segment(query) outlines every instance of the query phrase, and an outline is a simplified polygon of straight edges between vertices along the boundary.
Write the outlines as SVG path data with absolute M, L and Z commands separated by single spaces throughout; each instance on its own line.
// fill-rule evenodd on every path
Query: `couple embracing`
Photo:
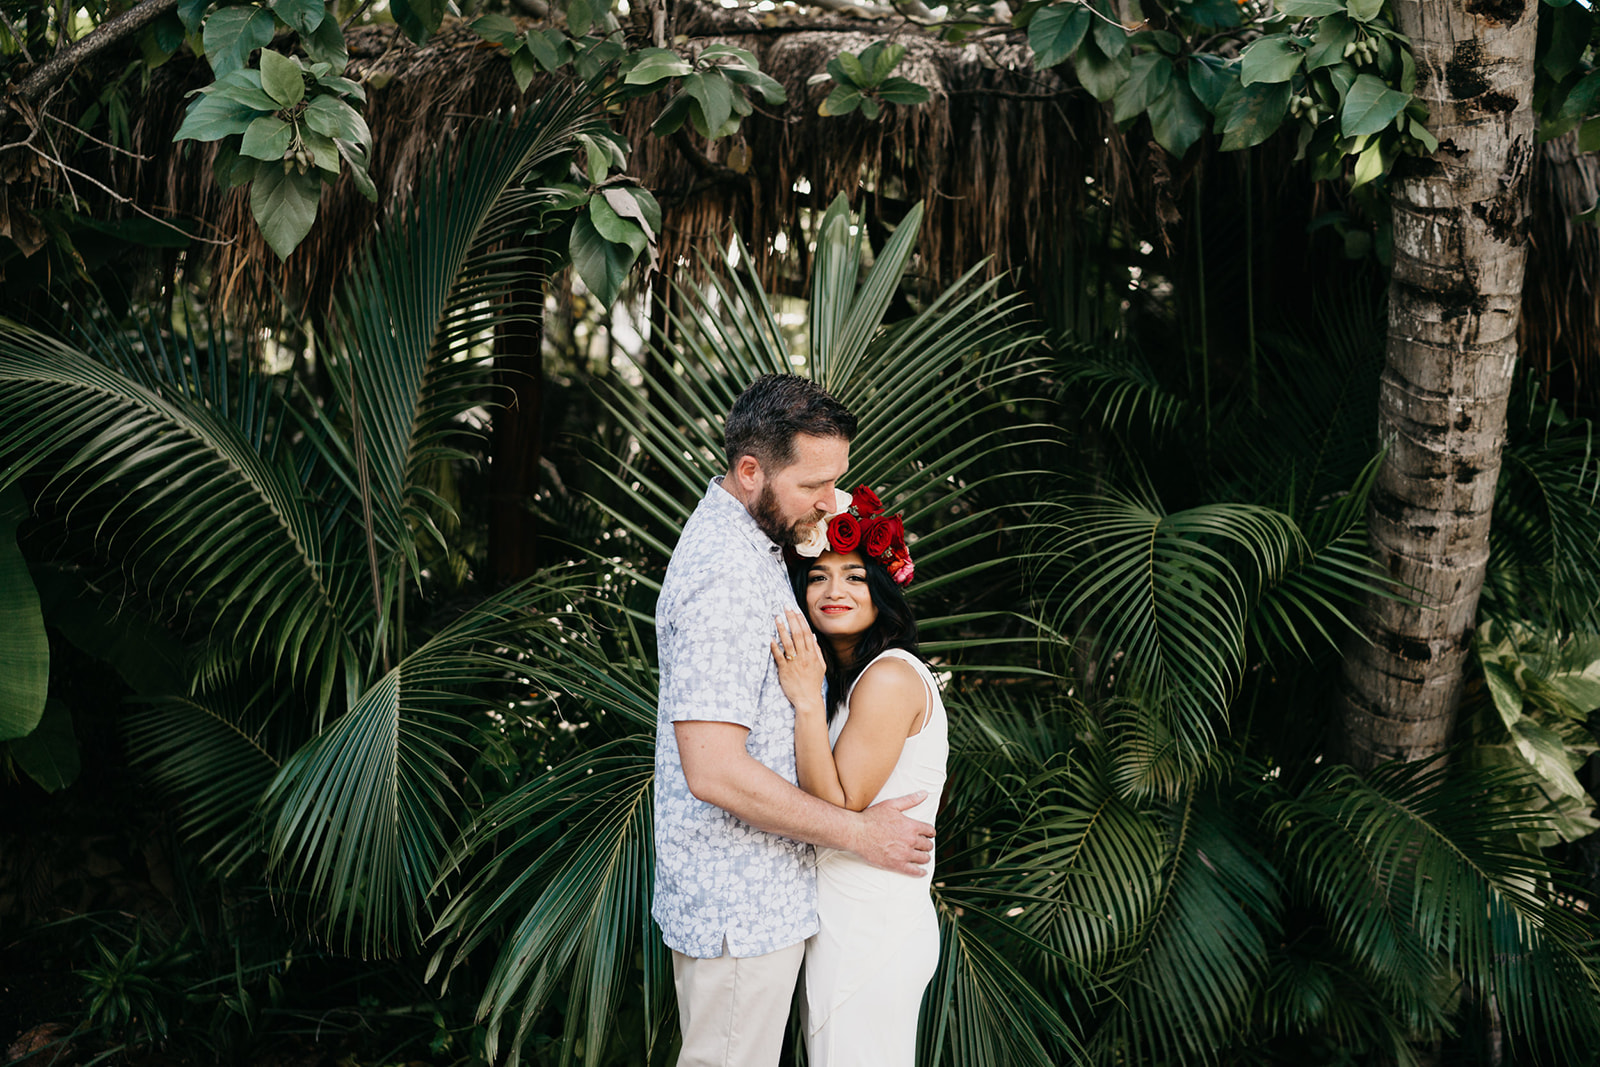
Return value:
M 656 610 L 661 676 L 656 756 L 655 893 L 652 912 L 672 953 L 683 1041 L 678 1067 L 773 1067 L 778 1059 L 795 984 L 804 962 L 804 1030 L 811 1067 L 911 1067 L 920 998 L 937 965 L 940 935 L 930 896 L 935 818 L 948 750 L 945 714 L 934 679 L 916 652 L 916 627 L 901 590 L 913 572 L 899 516 L 886 516 L 870 488 L 840 493 L 857 420 L 811 380 L 789 374 L 759 377 L 735 402 L 726 420 L 727 473 L 711 482 L 673 552 Z

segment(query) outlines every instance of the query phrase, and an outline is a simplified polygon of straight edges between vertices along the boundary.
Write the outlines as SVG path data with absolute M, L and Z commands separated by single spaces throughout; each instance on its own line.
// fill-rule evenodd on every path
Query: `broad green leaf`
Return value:
M 361 195 L 373 203 L 377 201 L 377 190 L 367 170 L 367 157 L 365 146 L 356 144 L 340 139 L 335 139 L 334 143 L 341 156 L 349 166 L 352 179 Z
M 336 178 L 340 172 L 340 154 L 334 139 L 311 130 L 305 130 L 302 134 L 303 146 L 311 152 L 316 167 L 326 173 L 330 179 Z
M 782 84 L 760 71 L 729 65 L 722 68 L 725 77 L 734 84 L 746 87 L 754 87 L 761 95 L 767 104 L 778 104 L 787 101 L 787 94 Z
M 1130 48 L 1129 34 L 1119 21 L 1119 13 L 1110 0 L 1090 0 L 1091 5 L 1104 17 L 1093 19 L 1091 37 L 1105 56 L 1114 59 L 1127 56 Z
M 759 65 L 754 53 L 730 44 L 719 43 L 706 46 L 699 54 L 699 60 L 704 61 L 720 58 L 732 59 L 733 64 L 718 64 L 726 70 L 730 65 L 756 71 Z
M 269 246 L 282 259 L 286 259 L 308 233 L 315 219 L 322 186 L 321 179 L 315 170 L 303 175 L 293 168 L 286 175 L 282 167 L 262 166 L 249 190 L 252 214 Z
M 836 63 L 839 70 L 843 70 L 843 77 L 836 76 L 836 81 L 859 88 L 870 88 L 874 81 L 857 55 L 844 51 L 829 63 L 830 70 Z
M 1207 57 L 1196 54 L 1190 57 L 1187 66 L 1187 80 L 1197 99 L 1208 111 L 1214 111 L 1230 86 L 1237 84 L 1237 76 L 1233 69 Z
M 915 105 L 927 102 L 931 97 L 929 90 L 923 86 L 903 77 L 894 76 L 886 79 L 877 90 L 877 98 L 886 103 L 902 105 Z
M 868 47 L 861 55 L 863 67 L 875 85 L 881 85 L 905 55 L 906 48 L 904 44 L 879 41 Z
M 1245 49 L 1241 55 L 1240 68 L 1240 84 L 1247 86 L 1258 83 L 1270 83 L 1287 82 L 1299 71 L 1305 55 L 1286 35 L 1279 34 L 1261 38 Z
M 683 91 L 699 104 L 707 129 L 700 132 L 710 137 L 727 122 L 732 111 L 732 89 L 720 72 L 714 70 L 690 74 L 682 80 Z
M 253 180 L 261 161 L 252 158 L 241 156 L 231 143 L 225 143 L 219 146 L 213 161 L 213 172 L 219 186 L 224 189 L 236 188 Z
M 568 0 L 566 7 L 568 30 L 575 37 L 583 37 L 588 33 L 595 20 L 595 14 L 594 9 L 589 0 Z
M 1166 91 L 1151 104 L 1148 109 L 1153 135 L 1158 144 L 1176 158 L 1182 158 L 1193 144 L 1204 135 L 1210 123 L 1210 115 L 1184 81 L 1174 79 Z
M 1600 118 L 1586 120 L 1581 126 L 1578 135 L 1578 147 L 1581 152 L 1593 152 L 1600 151 Z
M 612 242 L 603 237 L 585 212 L 574 219 L 569 244 L 569 255 L 575 271 L 588 289 L 602 306 L 609 307 L 614 304 L 629 270 L 636 258 L 636 253 L 627 245 Z
M 470 28 L 481 37 L 488 41 L 511 49 L 520 43 L 521 35 L 516 26 L 507 15 L 496 12 L 481 16 L 472 22 Z
M 1132 120 L 1145 111 L 1147 107 L 1167 91 L 1172 79 L 1173 67 L 1170 59 L 1158 53 L 1143 53 L 1133 57 L 1129 75 L 1115 95 L 1113 103 L 1113 120 L 1119 124 Z
M 1352 172 L 1351 187 L 1358 188 L 1381 177 L 1386 170 L 1381 143 L 1374 141 L 1363 148 L 1358 156 Z
M 1344 12 L 1347 4 L 1341 0 L 1281 0 L 1275 6 L 1280 13 L 1297 19 L 1312 16 L 1320 16 Z
M 1544 779 L 1555 785 L 1563 794 L 1584 797 L 1586 792 L 1573 773 L 1565 746 L 1559 735 L 1529 718 L 1524 717 L 1511 725 L 1510 729 L 1518 750 Z
M 1370 22 L 1380 14 L 1385 0 L 1348 0 L 1346 8 L 1351 18 L 1362 23 Z
M 47 703 L 37 728 L 29 735 L 10 742 L 11 754 L 23 771 L 46 792 L 54 793 L 68 787 L 78 778 L 80 771 L 80 755 L 69 709 L 59 700 L 51 699 Z
M 1078 3 L 1054 4 L 1040 9 L 1034 16 L 1028 27 L 1028 42 L 1034 53 L 1034 69 L 1042 70 L 1059 64 L 1075 53 L 1089 29 L 1092 16 L 1087 7 Z
M 644 226 L 647 236 L 653 239 L 661 232 L 661 210 L 659 204 L 649 191 L 639 186 L 611 186 L 603 189 L 603 195 L 613 211 L 623 218 L 636 220 Z
M 176 11 L 186 31 L 192 34 L 200 31 L 205 11 L 211 6 L 212 0 L 179 0 L 176 7 Z
M 1252 147 L 1263 142 L 1277 130 L 1287 111 L 1290 94 L 1289 83 L 1259 83 L 1254 85 L 1231 88 L 1219 105 L 1219 113 L 1223 113 L 1221 151 L 1231 151 Z
M 537 29 L 530 29 L 524 37 L 525 48 L 546 72 L 553 72 L 563 61 L 560 55 L 544 32 Z
M 289 148 L 293 138 L 294 127 L 273 115 L 257 118 L 245 132 L 238 151 L 243 156 L 266 161 L 281 160 Z
M 44 710 L 48 691 L 49 651 L 39 597 L 15 536 L 18 527 L 31 513 L 21 491 L 13 487 L 0 492 L 0 664 L 5 665 L 0 671 L 0 741 L 23 737 L 36 729 Z
M 1563 82 L 1573 71 L 1577 70 L 1590 39 L 1593 14 L 1582 5 L 1562 7 L 1556 4 L 1548 4 L 1559 9 L 1543 16 L 1551 21 L 1548 43 L 1543 49 L 1540 61 L 1546 72 L 1558 83 Z
M 413 43 L 421 45 L 439 28 L 447 8 L 447 0 L 391 0 L 390 9 L 396 23 Z
M 635 257 L 644 251 L 648 245 L 648 239 L 641 226 L 635 221 L 624 218 L 615 211 L 603 193 L 597 193 L 588 200 L 589 220 L 601 237 L 614 244 L 623 244 L 631 249 Z
M 528 49 L 520 46 L 510 52 L 509 59 L 514 80 L 519 90 L 525 93 L 538 69 L 538 64 L 536 59 Z
M 1495 708 L 1502 722 L 1508 729 L 1523 717 L 1523 693 L 1510 672 L 1497 662 L 1487 661 L 1482 664 L 1487 685 Z
M 670 78 L 688 75 L 694 70 L 693 66 L 675 53 L 667 49 L 650 48 L 640 51 L 634 64 L 626 76 L 625 83 L 632 85 L 647 85 Z
M 1128 79 L 1131 66 L 1126 48 L 1108 55 L 1099 43 L 1099 37 L 1096 33 L 1081 44 L 1077 53 L 1074 68 L 1080 83 L 1098 100 L 1104 103 L 1113 99 L 1124 82 Z
M 278 17 L 304 39 L 318 29 L 325 20 L 326 10 L 323 0 L 270 0 L 270 7 Z
M 860 106 L 863 116 L 870 121 L 874 121 L 879 118 L 881 111 L 880 103 L 875 96 L 863 95 Z
M 325 18 L 313 33 L 302 37 L 301 42 L 308 56 L 315 62 L 329 64 L 334 74 L 342 74 L 348 66 L 348 51 L 342 30 L 336 18 Z M 319 79 L 324 85 L 328 83 Z
M 650 132 L 660 137 L 668 137 L 681 128 L 684 122 L 689 120 L 693 103 L 687 94 L 680 91 L 670 99 L 652 124 Z
M 1340 114 L 1341 130 L 1344 136 L 1351 137 L 1377 133 L 1387 127 L 1405 108 L 1412 100 L 1409 96 L 1391 89 L 1379 78 L 1370 74 L 1360 74 L 1345 96 Z
M 1308 72 L 1340 63 L 1343 59 L 1343 48 L 1357 38 L 1357 26 L 1343 14 L 1333 14 L 1321 18 L 1314 37 L 1315 43 L 1306 53 L 1306 68 Z
M 304 121 L 310 129 L 327 137 L 341 139 L 363 144 L 371 144 L 370 130 L 361 115 L 348 104 L 334 96 L 326 94 L 319 94 L 310 100 L 303 114 Z
M 215 12 L 204 22 L 203 45 L 207 59 L 215 75 L 220 77 L 246 66 L 252 52 L 270 43 L 274 34 L 275 21 L 271 12 L 254 5 L 226 7 Z
M 835 116 L 847 114 L 857 109 L 864 98 L 859 90 L 848 85 L 841 84 L 835 87 L 819 108 L 819 114 L 826 116 Z
M 212 141 L 228 136 L 245 132 L 254 121 L 268 112 L 215 93 L 201 95 L 191 105 L 174 138 L 175 142 L 188 139 Z
M 270 49 L 263 49 L 260 58 L 260 70 L 263 90 L 282 107 L 287 108 L 299 103 L 305 97 L 304 72 L 296 60 Z

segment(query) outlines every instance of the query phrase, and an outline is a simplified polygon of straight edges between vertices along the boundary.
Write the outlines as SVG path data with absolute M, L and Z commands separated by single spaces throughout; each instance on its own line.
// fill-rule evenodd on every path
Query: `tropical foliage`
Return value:
M 1359 284 L 1317 305 L 1309 326 L 1262 329 L 1234 351 L 1167 341 L 1194 309 L 1181 289 L 1142 333 L 1104 294 L 1127 292 L 1127 276 L 1084 250 L 1061 280 L 1073 296 L 1029 311 L 980 265 L 940 293 L 917 287 L 918 205 L 873 249 L 842 199 L 815 213 L 803 331 L 736 245 L 702 289 L 680 289 L 647 354 L 590 382 L 602 412 L 544 505 L 579 544 L 532 580 L 492 591 L 472 575 L 467 490 L 494 392 L 486 345 L 530 263 L 517 240 L 551 226 L 604 139 L 589 92 L 550 92 L 538 106 L 487 124 L 462 142 L 387 221 L 314 332 L 315 375 L 270 374 L 215 314 L 88 315 L 64 338 L 9 325 L 0 340 L 0 614 L 23 671 L 0 688 L 9 757 L 43 783 L 18 740 L 66 714 L 46 700 L 51 628 L 103 649 L 141 698 L 126 720 L 130 753 L 177 805 L 214 878 L 231 887 L 266 881 L 289 920 L 338 953 L 391 956 L 463 1002 L 470 1057 L 541 1063 L 667 1062 L 676 1032 L 667 956 L 649 919 L 655 678 L 651 604 L 677 531 L 719 463 L 720 416 L 751 377 L 774 370 L 815 376 L 862 418 L 850 472 L 905 514 L 920 574 L 910 593 L 953 713 L 952 763 L 935 889 L 944 955 L 926 999 L 919 1058 L 927 1064 L 1418 1062 L 1418 1050 L 1502 1026 L 1515 1055 L 1574 1063 L 1592 1048 L 1600 1013 L 1583 892 L 1538 846 L 1582 833 L 1587 806 L 1572 766 L 1594 698 L 1593 465 L 1585 426 L 1527 403 L 1510 479 L 1481 657 L 1491 719 L 1468 759 L 1359 774 L 1328 761 L 1320 700 L 1362 594 L 1405 596 L 1363 557 L 1365 504 L 1380 448 L 1371 435 L 1379 314 Z M 186 957 L 137 933 L 103 938 L 83 976 L 105 1025 L 146 1041 L 116 995 L 139 995 L 146 1030 L 177 1018 Z

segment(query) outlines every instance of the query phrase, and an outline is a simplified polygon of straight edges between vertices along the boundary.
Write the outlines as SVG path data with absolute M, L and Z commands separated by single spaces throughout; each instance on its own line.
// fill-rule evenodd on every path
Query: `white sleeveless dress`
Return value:
M 821 929 L 806 942 L 805 969 L 807 1057 L 810 1067 L 914 1067 L 918 1009 L 926 986 L 936 970 L 939 956 L 939 927 L 929 891 L 934 863 L 931 857 L 923 876 L 915 877 L 878 870 L 847 851 L 817 849 L 817 906 Z M 907 739 L 898 761 L 873 803 L 926 789 L 928 798 L 905 814 L 932 825 L 946 776 L 948 723 L 935 680 L 926 666 L 912 654 L 891 648 L 872 661 L 893 656 L 911 664 L 925 683 L 928 703 L 923 729 Z M 830 745 L 836 742 L 849 716 L 849 694 L 829 727 Z

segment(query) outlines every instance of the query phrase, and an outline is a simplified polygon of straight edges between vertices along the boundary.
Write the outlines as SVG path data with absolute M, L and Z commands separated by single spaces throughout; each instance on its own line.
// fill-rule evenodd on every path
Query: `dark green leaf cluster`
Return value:
M 813 76 L 811 84 L 833 81 L 835 86 L 818 110 L 824 116 L 844 115 L 859 109 L 868 120 L 877 120 L 883 104 L 916 105 L 930 100 L 929 90 L 905 77 L 893 76 L 892 72 L 905 56 L 905 45 L 880 41 L 865 48 L 859 56 L 849 52 L 843 52 L 828 61 L 826 73 Z

